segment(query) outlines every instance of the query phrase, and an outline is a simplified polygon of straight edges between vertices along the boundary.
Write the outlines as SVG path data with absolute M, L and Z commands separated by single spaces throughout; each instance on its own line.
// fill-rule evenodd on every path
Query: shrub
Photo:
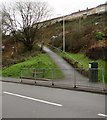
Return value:
M 95 36 L 96 39 L 98 40 L 102 40 L 104 36 L 104 33 L 100 32 L 97 32 Z
M 95 60 L 100 59 L 106 60 L 107 62 L 107 54 L 106 56 L 107 51 L 107 47 L 92 47 L 91 49 L 90 47 L 86 53 L 86 56 L 90 58 Z

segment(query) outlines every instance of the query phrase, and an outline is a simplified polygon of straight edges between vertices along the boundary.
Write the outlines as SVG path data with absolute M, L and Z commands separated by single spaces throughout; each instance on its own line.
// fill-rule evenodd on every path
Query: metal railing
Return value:
M 80 64 L 81 67 L 83 67 L 83 64 L 82 63 L 78 61 L 66 52 L 65 52 L 62 50 L 52 45 L 48 44 L 46 45 L 51 46 L 49 47 L 53 48 L 59 52 L 59 51 L 70 57 L 72 60 L 79 64 Z
M 90 69 L 77 68 L 69 69 L 41 69 L 23 68 L 21 69 L 21 73 L 20 78 L 22 83 L 23 82 L 30 80 L 28 81 L 32 81 L 36 84 L 38 83 L 43 84 L 47 84 L 61 86 L 72 87 L 77 88 L 75 87 L 79 87 L 82 88 L 80 87 L 91 89 L 96 89 L 105 90 L 105 74 L 107 74 L 107 71 L 103 70 L 105 69 L 94 69 L 96 68 Z

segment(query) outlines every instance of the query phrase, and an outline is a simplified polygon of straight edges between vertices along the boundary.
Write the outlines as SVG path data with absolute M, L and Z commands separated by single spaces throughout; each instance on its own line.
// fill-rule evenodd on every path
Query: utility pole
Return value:
M 65 20 L 63 15 L 63 52 L 65 52 Z
M 65 51 L 65 22 L 64 15 L 62 16 L 63 20 L 62 18 L 63 24 L 63 39 L 62 43 L 63 41 L 63 47 L 62 45 L 63 49 L 62 47 L 64 53 Z M 62 14 L 58 14 L 56 15 L 60 15 Z

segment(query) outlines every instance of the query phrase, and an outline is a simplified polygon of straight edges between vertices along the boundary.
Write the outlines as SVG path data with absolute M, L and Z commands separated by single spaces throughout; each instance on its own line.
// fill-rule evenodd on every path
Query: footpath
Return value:
M 52 51 L 48 48 L 47 47 L 43 47 L 43 49 L 52 59 L 56 64 L 62 71 L 64 75 L 64 78 L 62 79 L 57 80 L 55 83 L 57 84 L 60 83 L 58 84 L 69 85 L 67 86 L 72 85 L 74 86 L 75 85 L 79 87 L 91 89 L 105 89 L 105 84 L 99 83 L 99 82 L 97 83 L 89 82 L 89 78 L 84 76 L 77 71 L 68 63 L 62 58 L 58 55 Z
M 85 91 L 97 93 L 103 93 L 103 94 L 107 93 L 107 90 L 105 84 L 99 83 L 97 83 L 89 82 L 89 78 L 86 77 L 81 74 L 77 71 L 69 64 L 62 58 L 48 48 L 47 47 L 43 47 L 44 51 L 48 54 L 59 68 L 60 70 L 61 68 L 63 75 L 64 73 L 64 78 L 62 79 L 54 79 L 51 81 L 37 81 L 36 84 L 34 80 L 30 80 L 26 79 L 22 81 L 21 80 L 20 78 L 12 78 L 4 77 L 0 77 L 0 81 L 11 82 L 25 84 L 36 85 L 45 86 L 57 88 L 69 89 L 74 90 Z M 52 86 L 52 82 L 54 83 Z

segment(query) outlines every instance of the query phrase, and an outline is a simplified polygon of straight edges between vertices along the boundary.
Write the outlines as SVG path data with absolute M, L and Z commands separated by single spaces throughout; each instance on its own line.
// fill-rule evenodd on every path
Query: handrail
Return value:
M 46 45 L 50 45 L 48 46 L 52 47 L 58 50 L 59 51 L 60 51 L 67 55 L 72 59 L 78 63 L 82 66 L 84 65 L 72 57 L 67 53 L 60 49 L 52 45 L 48 44 Z

